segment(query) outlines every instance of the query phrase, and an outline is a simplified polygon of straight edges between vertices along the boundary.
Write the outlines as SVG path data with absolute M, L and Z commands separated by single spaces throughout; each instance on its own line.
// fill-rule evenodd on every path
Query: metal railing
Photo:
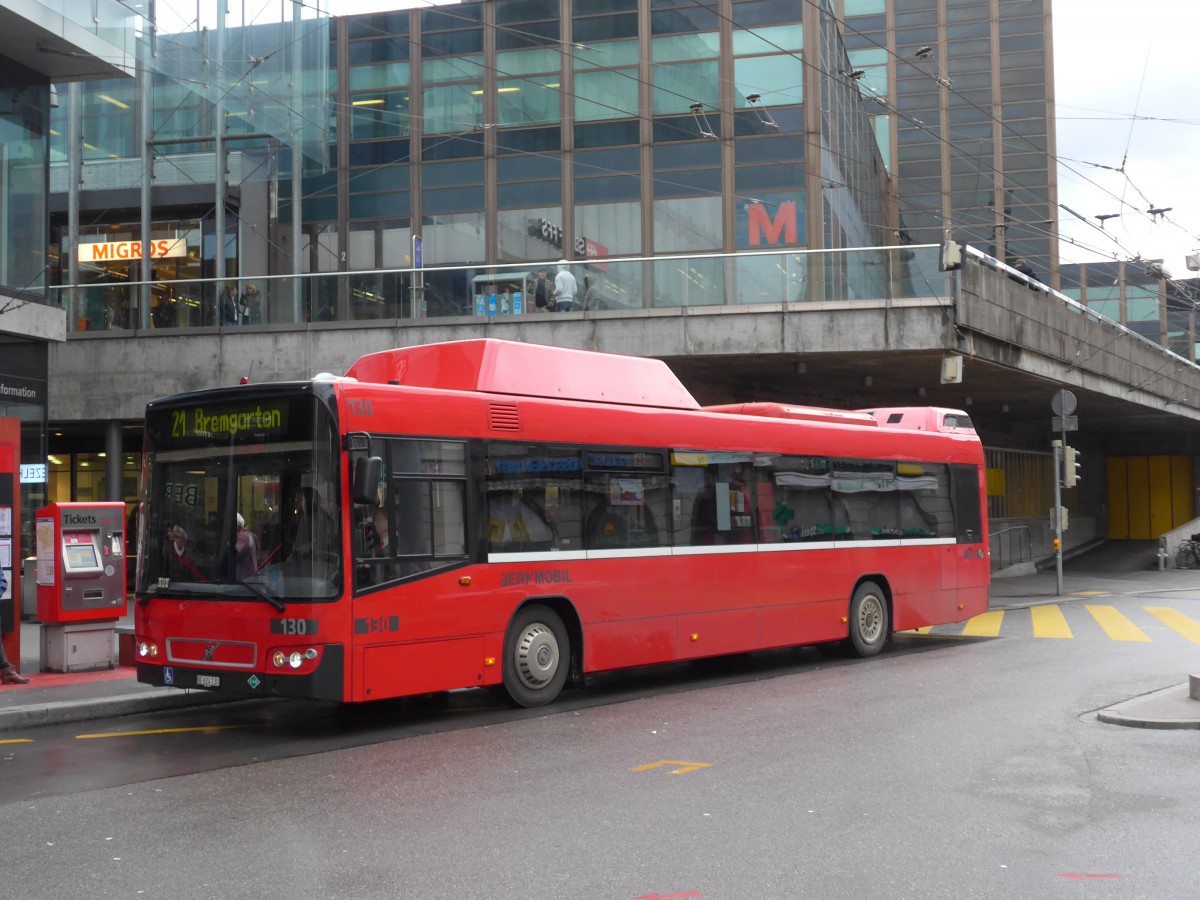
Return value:
M 558 265 L 545 260 L 497 265 L 469 265 L 212 279 L 159 280 L 139 282 L 105 280 L 50 288 L 51 303 L 67 311 L 69 332 L 150 332 L 190 328 L 273 327 L 342 322 L 400 322 L 419 319 L 538 315 L 553 312 L 555 304 L 540 308 L 535 301 L 537 273 L 545 271 L 552 285 Z M 938 249 L 934 244 L 823 251 L 796 250 L 698 254 L 682 256 L 599 258 L 571 261 L 567 267 L 576 281 L 575 299 L 567 312 L 591 312 L 792 304 L 873 302 L 950 297 L 947 273 L 938 271 Z M 222 311 L 221 293 L 232 286 L 239 303 L 249 283 L 255 285 L 258 303 L 244 314 Z
M 989 536 L 989 547 L 991 555 L 991 566 L 993 570 L 1006 568 L 1016 564 L 1033 561 L 1033 543 L 1030 525 L 1013 525 L 991 532 Z

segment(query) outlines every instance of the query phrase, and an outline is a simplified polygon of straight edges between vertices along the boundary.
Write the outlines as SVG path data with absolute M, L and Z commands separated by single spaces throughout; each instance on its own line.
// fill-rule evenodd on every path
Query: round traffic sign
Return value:
M 1077 406 L 1077 401 L 1075 395 L 1069 390 L 1061 389 L 1052 396 L 1051 406 L 1054 414 L 1061 417 L 1070 416 L 1075 413 Z

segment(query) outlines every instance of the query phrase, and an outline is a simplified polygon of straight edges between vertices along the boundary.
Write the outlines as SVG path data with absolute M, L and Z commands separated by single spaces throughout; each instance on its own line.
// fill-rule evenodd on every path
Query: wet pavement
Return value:
M 156 687 L 137 683 L 133 666 L 121 666 L 90 672 L 56 673 L 40 672 L 40 623 L 22 622 L 21 671 L 30 678 L 30 684 L 0 686 L 0 732 L 46 724 L 71 722 L 226 701 L 208 692 Z M 1108 542 L 1095 550 L 1065 564 L 1060 594 L 1056 569 L 993 579 L 990 592 L 991 609 L 1009 609 L 1054 603 L 1099 593 L 1126 595 L 1176 593 L 1200 595 L 1200 570 L 1158 570 L 1154 553 L 1155 542 Z M 1177 686 L 1128 699 L 1098 713 L 1101 722 L 1147 728 L 1200 728 L 1200 677 L 1188 678 L 1192 673 L 1180 672 Z M 117 622 L 121 629 L 132 630 L 132 612 Z

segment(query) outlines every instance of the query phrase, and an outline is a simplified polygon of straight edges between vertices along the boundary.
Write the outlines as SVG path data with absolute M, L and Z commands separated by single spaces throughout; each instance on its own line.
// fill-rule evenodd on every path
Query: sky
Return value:
M 1192 277 L 1185 264 L 1185 255 L 1200 250 L 1200 0 L 1052 0 L 1059 185 L 1059 202 L 1088 219 L 1087 224 L 1059 207 L 1059 234 L 1086 246 L 1059 243 L 1062 262 L 1083 262 L 1106 258 L 1160 259 L 1173 277 Z M 1120 213 L 1120 218 L 1106 220 L 1103 232 L 1093 216 Z M 1172 209 L 1157 220 L 1145 212 L 1151 207 Z

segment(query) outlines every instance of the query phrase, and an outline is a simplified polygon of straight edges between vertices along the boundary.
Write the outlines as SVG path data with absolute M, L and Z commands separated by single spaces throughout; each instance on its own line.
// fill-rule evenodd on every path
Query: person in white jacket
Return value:
M 567 260 L 563 259 L 557 263 L 557 272 L 555 276 L 554 297 L 555 304 L 553 309 L 557 312 L 572 311 L 577 291 L 577 282 L 575 277 L 569 270 L 569 264 Z

